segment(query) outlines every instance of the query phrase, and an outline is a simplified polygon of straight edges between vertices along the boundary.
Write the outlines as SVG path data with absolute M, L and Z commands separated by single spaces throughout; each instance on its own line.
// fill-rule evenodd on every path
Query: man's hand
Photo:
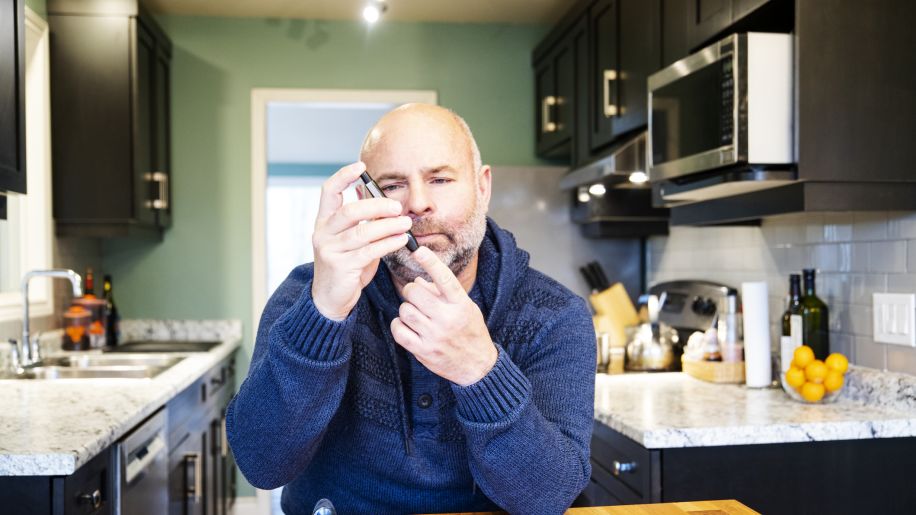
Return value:
M 421 247 L 411 255 L 433 279 L 433 284 L 419 278 L 405 286 L 402 292 L 405 301 L 400 305 L 399 316 L 391 322 L 392 335 L 397 342 L 416 357 L 430 371 L 458 385 L 465 386 L 475 383 L 484 377 L 496 363 L 498 352 L 491 339 L 480 309 L 469 297 L 451 270 L 428 248 Z
M 362 199 L 344 206 L 342 193 L 365 171 L 365 165 L 359 162 L 342 168 L 323 184 L 319 208 L 312 240 L 314 251 L 314 274 L 312 284 L 312 299 L 317 310 L 327 318 L 339 321 L 345 319 L 356 304 L 364 287 L 370 282 L 376 273 L 380 258 L 405 246 L 407 239 L 406 233 L 413 224 L 408 216 L 399 216 L 402 211 L 402 205 L 394 200 L 383 198 Z

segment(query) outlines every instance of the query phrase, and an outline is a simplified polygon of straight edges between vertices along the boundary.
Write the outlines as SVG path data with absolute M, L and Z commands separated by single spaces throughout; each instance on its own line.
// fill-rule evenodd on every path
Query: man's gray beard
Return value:
M 482 209 L 482 202 L 478 199 L 474 210 L 462 225 L 455 233 L 446 233 L 441 226 L 435 225 L 435 232 L 439 232 L 449 240 L 448 248 L 440 250 L 432 249 L 439 259 L 457 276 L 469 265 L 478 249 L 485 235 L 486 229 L 486 216 Z M 387 255 L 382 258 L 392 275 L 405 284 L 414 280 L 418 277 L 422 277 L 426 280 L 433 282 L 427 272 L 410 256 L 411 252 L 407 248 L 402 248 L 397 251 Z M 424 221 L 415 222 L 415 228 L 419 227 L 420 232 L 427 232 Z

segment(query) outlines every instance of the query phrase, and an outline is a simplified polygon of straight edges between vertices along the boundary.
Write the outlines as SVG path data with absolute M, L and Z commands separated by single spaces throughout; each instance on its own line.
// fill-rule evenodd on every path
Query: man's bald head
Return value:
M 482 166 L 482 160 L 478 146 L 469 126 L 464 119 L 451 110 L 437 105 L 418 103 L 409 103 L 398 107 L 382 116 L 365 137 L 360 153 L 360 159 L 364 162 L 371 158 L 373 153 L 398 136 L 413 130 L 421 134 L 431 130 L 443 131 L 452 141 L 460 142 L 465 146 L 468 158 L 468 163 L 472 168 L 472 172 L 479 172 Z

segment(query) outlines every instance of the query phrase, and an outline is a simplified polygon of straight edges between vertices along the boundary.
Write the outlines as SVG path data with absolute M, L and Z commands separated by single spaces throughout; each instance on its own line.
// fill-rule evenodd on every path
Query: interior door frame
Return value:
M 267 142 L 267 109 L 270 102 L 309 103 L 388 103 L 399 104 L 415 102 L 433 104 L 438 104 L 438 93 L 433 90 L 377 90 L 254 88 L 251 92 L 251 191 L 252 325 L 252 339 L 256 336 L 261 312 L 267 301 L 266 236 Z M 257 490 L 257 514 L 270 515 L 271 503 L 270 491 Z

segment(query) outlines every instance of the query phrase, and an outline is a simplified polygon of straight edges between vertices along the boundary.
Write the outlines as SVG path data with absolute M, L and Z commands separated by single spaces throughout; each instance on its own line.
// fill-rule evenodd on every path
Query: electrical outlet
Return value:
M 878 342 L 916 347 L 916 294 L 895 294 L 873 293 L 873 319 L 874 341 Z

